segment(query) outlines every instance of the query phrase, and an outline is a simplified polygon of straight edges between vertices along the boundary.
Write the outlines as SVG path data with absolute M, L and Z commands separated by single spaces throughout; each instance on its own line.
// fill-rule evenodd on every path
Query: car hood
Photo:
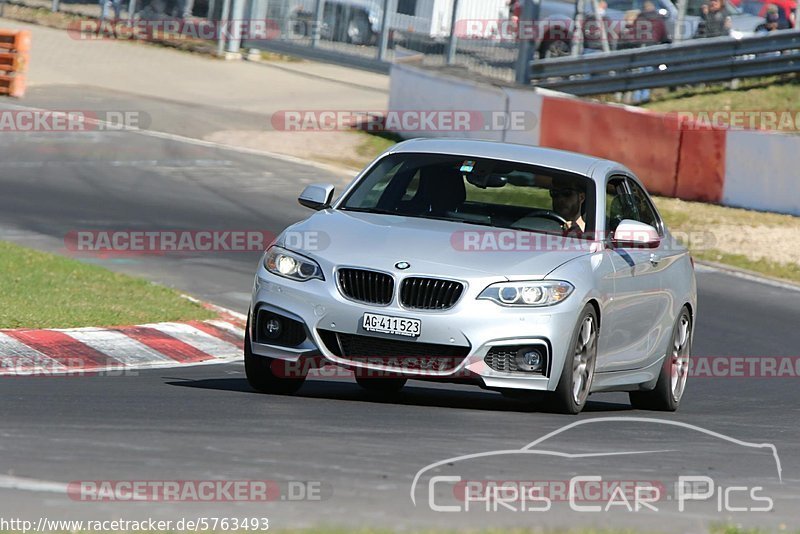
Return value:
M 494 228 L 485 226 L 411 217 L 330 210 L 324 210 L 303 221 L 288 228 L 279 238 L 278 244 L 306 255 L 318 261 L 324 270 L 343 265 L 364 267 L 393 272 L 397 271 L 395 263 L 407 261 L 410 265 L 406 273 L 458 278 L 489 277 L 516 279 L 537 279 L 543 277 L 565 262 L 590 253 L 590 242 L 556 236 Z

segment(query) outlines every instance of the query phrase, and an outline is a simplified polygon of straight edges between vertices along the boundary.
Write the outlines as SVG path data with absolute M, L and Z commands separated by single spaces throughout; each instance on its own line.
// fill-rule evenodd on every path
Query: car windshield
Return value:
M 594 183 L 585 177 L 520 163 L 453 155 L 402 153 L 386 156 L 366 175 L 348 195 L 339 207 L 346 211 L 356 211 L 445 220 L 456 222 L 556 234 L 562 234 L 577 227 L 581 230 L 576 237 L 587 237 L 594 229 Z

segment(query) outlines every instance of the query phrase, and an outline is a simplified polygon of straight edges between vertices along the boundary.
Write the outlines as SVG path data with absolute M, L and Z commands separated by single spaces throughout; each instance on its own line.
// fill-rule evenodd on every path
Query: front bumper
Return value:
M 251 351 L 256 355 L 294 362 L 307 358 L 321 358 L 327 362 L 348 368 L 401 374 L 410 378 L 473 381 L 487 388 L 506 388 L 543 391 L 555 389 L 559 381 L 578 313 L 584 304 L 576 294 L 555 306 L 540 308 L 514 308 L 501 306 L 491 301 L 475 299 L 485 286 L 468 288 L 455 307 L 444 311 L 408 310 L 396 304 L 373 306 L 345 299 L 331 280 L 298 282 L 281 278 L 260 268 L 254 286 L 251 305 L 253 316 L 264 310 L 298 321 L 305 326 L 306 339 L 298 345 L 290 347 L 258 342 L 251 332 Z M 403 368 L 375 359 L 359 361 L 338 355 L 330 347 L 330 338 L 322 339 L 326 332 L 364 336 L 404 341 L 398 336 L 386 336 L 365 332 L 362 327 L 362 317 L 365 312 L 422 320 L 421 334 L 413 343 L 438 345 L 445 349 L 461 348 L 464 354 L 453 367 L 446 370 Z M 547 368 L 541 373 L 517 371 L 498 371 L 488 365 L 485 359 L 492 347 L 517 345 L 547 347 Z

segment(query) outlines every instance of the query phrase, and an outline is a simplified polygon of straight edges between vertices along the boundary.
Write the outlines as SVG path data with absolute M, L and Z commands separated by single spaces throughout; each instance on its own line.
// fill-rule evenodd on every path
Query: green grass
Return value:
M 361 131 L 354 132 L 361 138 L 361 142 L 356 151 L 358 158 L 362 162 L 361 167 L 365 166 L 379 155 L 402 140 L 398 135 L 389 133 L 373 134 Z
M 691 202 L 662 197 L 653 197 L 656 205 L 668 227 L 675 233 L 707 232 L 720 237 L 722 232 L 729 232 L 730 228 L 743 227 L 760 227 L 786 232 L 790 237 L 780 245 L 794 251 L 800 244 L 800 217 L 735 208 L 697 202 Z M 754 259 L 746 254 L 756 252 L 764 256 L 773 256 L 779 251 L 769 248 L 775 245 L 768 241 L 753 240 L 734 246 L 701 248 L 689 247 L 694 258 L 748 270 L 767 276 L 800 283 L 800 263 L 791 261 L 782 263 L 766 259 Z
M 112 272 L 100 267 L 75 260 L 32 250 L 9 243 L 0 242 L 0 328 L 58 328 L 125 325 L 164 321 L 175 321 L 212 318 L 215 314 L 181 297 L 177 291 L 143 280 Z
M 661 90 L 653 91 L 653 101 L 642 106 L 647 109 L 663 112 L 703 112 L 726 111 L 771 112 L 789 112 L 794 117 L 800 110 L 800 77 L 791 76 L 752 80 L 744 80 L 738 89 L 732 90 L 722 85 L 709 86 L 698 89 L 682 89 L 672 92 Z

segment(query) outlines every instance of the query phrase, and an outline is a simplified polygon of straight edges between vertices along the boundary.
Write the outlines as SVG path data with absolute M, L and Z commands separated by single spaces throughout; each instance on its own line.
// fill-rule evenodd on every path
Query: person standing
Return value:
M 704 4 L 701 9 L 701 25 L 696 36 L 710 38 L 714 37 L 727 36 L 730 34 L 731 24 L 730 16 L 726 13 L 724 0 L 710 0 L 709 4 Z

